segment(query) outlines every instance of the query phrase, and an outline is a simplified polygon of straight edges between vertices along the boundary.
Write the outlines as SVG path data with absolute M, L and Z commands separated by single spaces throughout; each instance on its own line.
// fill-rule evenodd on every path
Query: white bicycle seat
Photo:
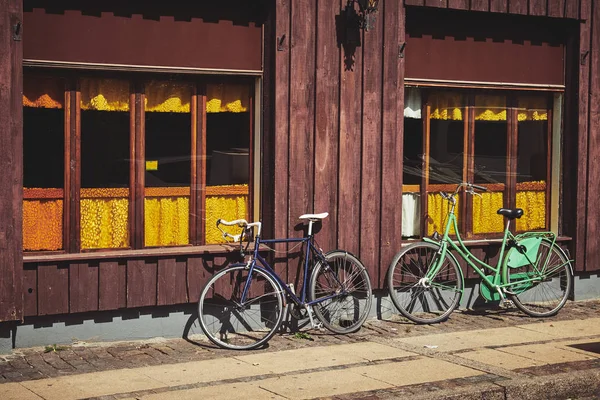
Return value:
M 325 213 L 315 214 L 305 214 L 300 216 L 299 219 L 302 220 L 318 221 L 324 219 L 329 215 L 328 212 L 323 212 Z

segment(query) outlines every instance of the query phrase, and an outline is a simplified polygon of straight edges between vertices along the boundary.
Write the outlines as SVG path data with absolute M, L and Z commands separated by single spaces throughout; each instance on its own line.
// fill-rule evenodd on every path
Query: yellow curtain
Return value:
M 192 93 L 192 88 L 189 84 L 164 81 L 151 81 L 146 84 L 145 110 L 149 112 L 165 112 L 190 113 L 190 104 Z
M 225 243 L 220 231 L 216 226 L 216 220 L 220 218 L 225 220 L 246 219 L 248 214 L 248 185 L 225 185 L 207 188 L 206 205 L 206 222 L 205 226 L 206 232 L 206 244 L 214 244 Z M 220 227 L 224 230 L 234 235 L 240 234 L 240 227 Z
M 548 119 L 548 105 L 546 97 L 534 96 L 524 96 L 518 98 L 518 121 L 540 121 Z
M 23 251 L 36 251 L 47 250 L 45 251 L 59 250 L 63 248 L 63 201 L 55 199 L 46 199 L 42 200 L 23 200 Z
M 450 208 L 450 203 L 446 200 L 438 193 L 427 193 L 428 207 L 427 229 L 429 237 L 431 235 L 436 231 L 440 234 L 444 233 Z M 459 214 L 459 200 L 457 197 L 457 204 L 455 209 L 455 213 L 458 222 Z M 456 232 L 452 226 L 449 233 L 454 235 Z
M 516 207 L 524 209 L 524 214 L 521 218 L 516 220 L 516 229 L 519 231 L 537 230 L 546 228 L 546 181 L 533 181 L 531 182 L 523 182 L 517 184 L 516 203 Z
M 117 80 L 113 79 L 89 79 L 85 78 L 80 80 L 81 100 L 80 104 L 82 110 L 117 111 L 129 111 L 129 98 L 130 90 L 128 81 Z
M 454 120 L 458 121 L 463 119 L 462 112 L 462 107 L 464 107 L 463 98 L 460 94 L 444 92 L 437 93 L 433 93 L 429 96 L 427 101 L 430 106 L 430 119 L 450 120 Z
M 506 110 L 506 98 L 502 96 L 477 95 L 475 98 L 475 120 L 484 121 L 506 121 L 507 117 Z
M 145 220 L 145 246 L 169 246 L 189 244 L 189 197 L 160 197 L 158 198 L 145 198 L 144 208 Z
M 65 90 L 63 81 L 59 79 L 47 77 L 33 77 L 27 76 L 23 81 L 23 97 L 22 95 L 23 106 L 29 107 L 62 109 L 64 106 L 64 92 Z
M 503 192 L 485 192 L 478 196 L 472 196 L 473 200 L 473 234 L 488 233 L 494 233 L 503 232 L 504 228 L 504 217 L 497 214 L 497 210 L 503 207 Z
M 246 112 L 248 105 L 250 96 L 249 85 L 218 84 L 207 85 L 207 101 L 206 110 L 208 113 L 227 112 Z
M 80 192 L 80 203 L 81 215 L 80 223 L 81 249 L 114 248 L 121 248 L 129 246 L 128 224 L 129 210 L 129 189 L 125 188 L 83 188 Z

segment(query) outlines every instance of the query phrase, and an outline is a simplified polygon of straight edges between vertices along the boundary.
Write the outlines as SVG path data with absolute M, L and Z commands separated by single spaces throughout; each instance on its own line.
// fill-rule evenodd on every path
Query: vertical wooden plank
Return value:
M 404 0 L 404 5 L 409 6 L 423 6 L 424 4 L 424 0 Z
M 382 177 L 381 197 L 382 195 L 381 215 L 380 260 L 381 272 L 377 282 L 379 287 L 383 287 L 385 272 L 390 264 L 393 257 L 400 247 L 402 219 L 398 207 L 398 198 L 402 191 L 402 167 L 401 158 L 403 142 L 404 78 L 405 63 L 404 58 L 399 58 L 397 45 L 405 42 L 405 9 L 400 2 L 386 0 L 384 4 L 384 8 L 380 22 L 384 25 L 382 59 L 383 63 L 382 145 L 381 149 Z M 378 277 L 372 277 L 374 281 Z
M 189 210 L 189 244 L 196 245 L 200 244 L 197 229 L 198 223 L 202 224 L 197 217 L 197 200 L 198 187 L 197 183 L 198 175 L 198 153 L 197 149 L 198 133 L 198 97 L 197 88 L 194 88 L 190 103 L 191 133 L 190 146 L 191 150 L 190 167 L 190 187 Z
M 195 114 L 196 138 L 192 140 L 192 150 L 194 161 L 192 166 L 193 170 L 192 188 L 190 194 L 194 201 L 194 207 L 190 206 L 192 211 L 191 219 L 194 220 L 195 227 L 194 240 L 193 244 L 204 244 L 206 227 L 205 225 L 206 191 L 206 135 L 207 131 L 206 116 L 206 82 L 199 82 L 196 86 L 197 95 L 195 96 L 194 113 Z
M 145 224 L 144 217 L 144 207 L 145 171 L 145 98 L 143 85 L 137 85 L 135 96 L 135 143 L 134 176 L 135 174 L 134 185 L 135 200 L 134 203 L 134 218 L 133 222 L 134 230 L 134 237 L 133 244 L 134 248 L 141 248 L 145 246 L 145 241 L 144 228 Z
M 504 195 L 504 207 L 511 208 L 516 208 L 517 159 L 518 137 L 517 104 L 514 104 L 515 98 L 509 97 L 507 104 L 507 130 L 507 146 L 506 153 L 508 158 L 506 161 L 506 185 Z M 516 224 L 512 224 L 511 227 L 514 231 Z
M 468 10 L 469 8 L 469 0 L 448 0 L 448 9 L 464 10 Z
M 336 227 L 337 215 L 337 192 L 338 134 L 339 130 L 338 117 L 339 106 L 340 58 L 340 49 L 337 45 L 335 19 L 339 11 L 337 7 L 332 7 L 330 3 L 318 0 L 317 18 L 318 28 L 317 36 L 316 73 L 316 88 L 315 121 L 316 125 L 315 138 L 315 178 L 314 211 L 318 213 L 323 212 L 329 212 L 329 218 L 323 222 L 324 229 L 319 233 L 318 240 L 320 245 L 326 250 L 335 249 L 337 240 L 337 231 Z
M 22 72 L 22 41 L 13 39 L 14 26 L 21 23 L 23 19 L 22 0 L 0 0 L 0 61 L 0 168 L 2 172 L 0 176 L 0 230 L 0 321 L 9 321 L 21 319 L 23 315 L 22 269 L 22 256 L 23 242 L 22 238 L 23 168 L 23 151 Z
M 550 17 L 554 17 L 561 18 L 564 16 L 565 6 L 565 0 L 548 0 L 547 9 L 547 15 Z
M 567 18 L 571 18 L 575 19 L 579 18 L 580 14 L 580 8 L 579 8 L 581 0 L 565 0 L 565 10 L 564 17 Z
M 38 315 L 49 315 L 64 314 L 69 312 L 69 269 L 65 266 L 55 264 L 51 265 L 38 265 Z
M 290 31 L 291 1 L 285 0 L 276 0 L 275 34 L 277 38 L 277 45 L 282 47 L 275 52 L 275 74 L 274 139 L 275 148 L 274 153 L 275 160 L 274 171 L 274 237 L 287 237 L 289 229 L 289 182 L 288 178 L 289 170 L 289 164 L 288 155 L 289 151 L 290 121 L 290 70 L 291 36 Z M 275 263 L 275 269 L 283 278 L 288 264 L 283 260 Z M 277 251 L 285 251 L 288 247 L 284 244 L 279 244 L 275 247 Z
M 213 264 L 213 257 L 188 256 L 187 261 L 187 296 L 189 302 L 198 302 L 201 291 L 204 286 L 211 276 L 209 270 Z
M 182 304 L 187 302 L 186 278 L 187 270 L 186 262 L 179 261 L 174 258 L 169 258 L 167 259 L 160 259 L 158 262 L 158 288 L 157 305 L 163 305 Z
M 35 264 L 23 265 L 23 291 L 24 301 L 23 316 L 36 316 L 38 312 L 37 305 L 38 300 L 37 281 L 37 265 Z
M 420 192 L 421 212 L 421 237 L 425 237 L 428 236 L 428 203 L 430 160 L 430 139 L 431 121 L 430 117 L 431 113 L 431 106 L 426 102 L 422 107 L 422 116 L 424 120 L 422 136 L 423 149 L 422 166 L 421 188 Z
M 337 221 L 338 239 L 338 247 L 351 252 L 360 257 L 359 246 L 359 236 L 357 232 L 361 231 L 360 222 L 360 202 L 356 196 L 361 183 L 361 125 L 362 120 L 361 101 L 363 48 L 355 45 L 344 45 L 341 62 L 340 103 L 339 117 L 340 121 L 338 189 L 338 217 Z M 360 40 L 364 42 L 364 32 L 360 31 Z M 391 30 L 398 25 L 395 23 L 387 27 Z
M 65 251 L 69 251 L 71 244 L 71 230 L 72 232 L 71 219 L 74 218 L 71 212 L 73 205 L 71 197 L 71 189 L 72 173 L 69 167 L 72 159 L 71 150 L 71 141 L 72 119 L 71 114 L 77 111 L 71 108 L 73 103 L 71 99 L 74 95 L 74 90 L 76 87 L 75 79 L 71 79 L 67 84 L 65 92 L 64 135 L 64 152 L 63 156 L 64 162 L 64 168 L 63 213 L 63 247 Z
M 248 107 L 249 117 L 249 124 L 248 128 L 250 133 L 249 141 L 250 145 L 249 147 L 248 168 L 249 177 L 247 206 L 245 218 L 249 221 L 254 221 L 256 216 L 254 214 L 254 209 L 255 197 L 254 199 L 255 183 L 254 175 L 255 169 L 255 162 L 254 162 L 256 154 L 254 145 L 256 136 L 255 127 L 256 100 L 255 95 L 255 85 L 253 81 L 249 86 L 249 91 L 251 94 Z
M 383 46 L 383 32 L 384 26 L 381 20 L 377 20 L 373 29 L 365 33 L 364 38 L 363 66 L 362 141 L 361 185 L 360 198 L 360 248 L 361 260 L 369 271 L 372 277 L 378 277 L 381 266 L 379 262 L 380 223 L 381 217 L 381 141 L 382 77 L 382 64 L 381 53 Z M 402 210 L 401 195 L 397 197 L 398 210 Z M 403 132 L 399 130 L 397 140 L 403 143 Z M 386 268 L 383 268 L 382 274 L 386 274 Z
M 547 12 L 547 6 L 546 2 L 549 0 L 529 0 L 529 15 L 536 16 L 546 16 Z
M 69 265 L 69 300 L 70 306 L 69 311 L 72 313 L 91 311 L 98 311 L 99 296 L 98 289 L 99 285 L 98 264 L 77 263 Z
M 65 244 L 65 249 L 72 253 L 78 253 L 80 250 L 80 205 L 81 167 L 80 156 L 81 152 L 80 147 L 81 130 L 80 117 L 80 103 L 81 95 L 76 80 L 71 83 L 69 99 L 69 119 L 68 124 L 69 128 L 66 139 L 68 151 L 66 154 L 65 175 L 66 173 L 65 188 L 66 197 L 64 204 L 68 203 L 68 213 L 64 219 L 69 222 L 66 234 L 68 240 Z
M 508 12 L 512 14 L 519 14 L 526 15 L 528 12 L 528 0 L 507 0 L 508 2 Z
M 157 297 L 157 262 L 152 260 L 136 259 L 127 259 L 127 308 L 135 307 L 150 306 L 156 305 Z
M 588 166 L 587 221 L 587 235 L 585 269 L 589 271 L 600 269 L 600 242 L 596 239 L 600 233 L 600 219 L 597 204 L 600 193 L 600 161 L 600 122 L 600 43 L 595 39 L 600 38 L 600 5 L 596 2 L 592 2 L 591 19 L 587 21 L 591 22 L 591 42 L 590 52 L 586 62 L 590 64 L 589 89 L 589 121 Z
M 103 261 L 99 263 L 99 294 L 98 292 L 99 302 L 98 306 L 99 310 L 115 310 L 121 308 L 125 308 L 127 305 L 127 291 L 126 282 L 127 278 L 126 273 L 127 269 L 125 264 L 120 264 L 116 261 Z
M 430 7 L 447 8 L 448 4 L 448 0 L 425 0 L 425 6 Z
M 136 124 L 137 120 L 136 115 L 138 107 L 136 103 L 136 85 L 132 82 L 130 85 L 129 107 L 130 105 L 130 119 L 129 152 L 130 156 L 129 165 L 129 194 L 128 198 L 129 202 L 128 207 L 128 220 L 129 246 L 132 248 L 136 248 L 137 244 L 136 229 L 136 217 L 137 219 L 136 209 L 137 187 L 135 186 L 136 178 L 136 167 L 137 163 L 136 158 L 136 143 L 137 131 Z
M 490 9 L 489 7 L 490 12 L 505 13 L 508 11 L 508 0 L 490 0 Z
M 473 11 L 489 11 L 489 9 L 490 5 L 489 0 L 471 0 L 471 4 L 470 9 Z
M 314 155 L 313 151 L 314 137 L 314 92 L 316 37 L 315 26 L 315 8 L 311 6 L 310 2 L 300 1 L 293 1 L 291 7 L 291 61 L 290 69 L 294 72 L 290 77 L 290 122 L 289 147 L 289 165 L 294 167 L 289 169 L 289 226 L 291 230 L 287 233 L 292 236 L 300 236 L 300 232 L 295 232 L 293 227 L 300 223 L 298 217 L 308 212 L 313 212 L 313 175 Z

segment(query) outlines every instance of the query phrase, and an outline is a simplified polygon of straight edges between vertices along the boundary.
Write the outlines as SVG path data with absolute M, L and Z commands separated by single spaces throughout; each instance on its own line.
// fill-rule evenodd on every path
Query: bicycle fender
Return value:
M 446 253 L 456 264 L 460 268 L 458 268 L 461 280 L 463 283 L 463 292 L 461 292 L 461 301 L 464 290 L 464 284 L 465 280 L 463 271 L 457 259 L 452 252 L 448 249 Z M 427 243 L 432 244 L 438 247 L 441 247 L 438 241 L 425 237 L 421 240 Z
M 542 241 L 547 243 L 551 246 L 555 246 L 568 262 L 569 270 L 570 268 L 571 275 L 574 275 L 572 261 L 564 250 L 559 246 L 555 243 L 553 243 L 547 239 L 543 239 Z M 502 266 L 502 271 L 507 268 L 511 268 L 508 265 L 508 257 L 505 256 Z

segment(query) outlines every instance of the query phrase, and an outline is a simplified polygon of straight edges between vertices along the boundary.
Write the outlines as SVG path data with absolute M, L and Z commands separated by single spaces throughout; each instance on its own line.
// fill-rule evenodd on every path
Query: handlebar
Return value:
M 451 202 L 455 202 L 454 197 L 460 192 L 461 188 L 465 188 L 465 192 L 474 195 L 480 195 L 474 191 L 477 190 L 484 192 L 487 192 L 488 190 L 486 187 L 466 182 L 458 183 L 456 190 L 451 194 L 444 192 L 439 192 L 440 195 L 445 199 Z
M 231 221 L 227 221 L 222 219 L 217 219 L 216 224 L 217 228 L 222 232 L 224 239 L 231 238 L 234 242 L 240 241 L 240 244 L 243 238 L 245 232 L 250 230 L 254 227 L 258 228 L 257 232 L 257 236 L 260 236 L 262 223 L 260 222 L 255 222 L 249 223 L 244 219 L 239 219 Z M 231 226 L 238 226 L 242 228 L 242 232 L 238 235 L 233 235 L 227 232 L 220 228 L 220 225 Z

